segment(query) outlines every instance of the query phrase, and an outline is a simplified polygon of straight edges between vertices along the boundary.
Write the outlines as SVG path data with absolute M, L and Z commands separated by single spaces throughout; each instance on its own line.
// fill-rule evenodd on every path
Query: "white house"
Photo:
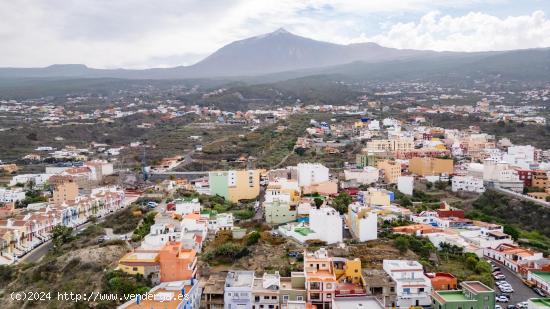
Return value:
M 396 301 L 396 307 L 400 309 L 407 309 L 411 307 L 425 306 L 426 307 L 431 306 L 431 299 L 430 295 L 432 290 L 431 280 L 427 277 L 424 274 L 423 266 L 417 261 L 405 260 L 383 260 L 383 270 L 396 282 L 396 292 L 397 296 Z
M 380 174 L 378 169 L 374 167 L 370 166 L 366 166 L 361 169 L 348 169 L 344 170 L 345 180 L 355 180 L 359 184 L 363 184 L 368 185 L 377 182 Z
M 397 187 L 400 192 L 407 195 L 412 196 L 413 192 L 414 184 L 414 177 L 410 176 L 399 176 L 397 179 Z
M 254 282 L 254 271 L 230 271 L 227 275 L 224 288 L 224 309 L 252 309 L 252 304 L 253 300 L 252 297 L 253 293 L 252 293 Z
M 175 213 L 184 216 L 188 214 L 195 213 L 200 213 L 201 209 L 201 205 L 198 198 L 183 198 L 185 199 L 180 199 L 174 200 L 175 209 Z
M 0 188 L 0 202 L 7 203 L 20 201 L 25 199 L 25 191 L 21 190 L 14 190 L 10 189 Z
M 377 213 L 369 207 L 361 205 L 362 204 L 356 202 L 349 205 L 348 212 L 346 220 L 351 233 L 354 237 L 360 241 L 366 241 L 373 240 L 377 239 L 377 226 L 378 220 Z
M 470 176 L 454 176 L 452 179 L 452 191 L 455 192 L 463 191 L 468 192 L 482 193 L 486 190 L 483 183 L 483 179 L 477 178 Z
M 232 230 L 234 225 L 234 218 L 232 213 L 222 213 L 211 216 L 208 222 L 208 229 L 213 232 L 216 233 L 223 230 Z
M 325 182 L 329 181 L 329 169 L 323 165 L 318 163 L 299 163 L 297 166 L 298 182 L 300 186 L 308 186 Z
M 310 228 L 315 231 L 318 235 L 318 239 L 324 241 L 328 244 L 338 243 L 342 242 L 343 236 L 343 230 L 342 219 L 339 213 L 334 208 L 330 207 L 323 207 L 319 209 L 311 209 L 309 215 L 309 220 Z

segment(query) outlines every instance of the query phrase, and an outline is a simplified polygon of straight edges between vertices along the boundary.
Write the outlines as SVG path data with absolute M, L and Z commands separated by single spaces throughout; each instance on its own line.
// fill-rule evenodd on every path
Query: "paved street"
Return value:
M 512 304 L 516 304 L 520 302 L 526 301 L 531 298 L 539 297 L 534 291 L 523 283 L 521 279 L 510 270 L 503 265 L 497 262 L 494 263 L 499 267 L 501 272 L 505 275 L 506 281 L 511 284 L 515 292 L 510 294 L 510 302 L 506 305 Z M 502 294 L 499 289 L 495 285 L 495 290 L 497 294 Z M 501 307 L 504 304 L 500 303 Z

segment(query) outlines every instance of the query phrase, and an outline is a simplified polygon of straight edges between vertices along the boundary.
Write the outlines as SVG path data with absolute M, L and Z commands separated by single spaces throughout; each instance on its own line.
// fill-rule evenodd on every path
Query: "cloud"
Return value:
M 385 46 L 400 48 L 421 49 L 444 51 L 473 51 L 506 50 L 529 48 L 550 47 L 550 21 L 543 11 L 536 11 L 529 15 L 501 18 L 478 12 L 471 12 L 463 16 L 455 17 L 443 15 L 435 10 L 422 16 L 418 22 L 400 23 L 394 24 L 385 33 L 371 37 L 362 36 L 351 41 L 359 41 L 370 40 Z
M 163 66 L 188 65 L 233 41 L 268 32 L 283 26 L 293 33 L 316 39 L 340 43 L 375 41 L 384 45 L 405 48 L 466 50 L 507 49 L 550 45 L 544 33 L 548 33 L 548 21 L 542 12 L 502 19 L 482 13 L 470 13 L 460 17 L 451 17 L 434 11 L 465 10 L 473 6 L 508 3 L 512 0 L 437 0 L 352 1 L 348 0 L 173 0 L 154 1 L 146 0 L 47 0 L 19 0 L 15 1 L 0 1 L 0 66 L 45 66 L 56 63 L 80 63 L 99 68 L 114 68 L 118 67 L 137 68 Z

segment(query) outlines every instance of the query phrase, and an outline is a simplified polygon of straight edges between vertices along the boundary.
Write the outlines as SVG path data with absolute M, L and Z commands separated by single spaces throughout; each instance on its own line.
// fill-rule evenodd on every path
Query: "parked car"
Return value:
M 110 239 L 111 238 L 106 235 L 103 235 L 99 237 L 97 241 L 98 243 L 102 243 L 106 241 L 109 241 Z
M 158 203 L 151 201 L 150 200 L 147 204 L 147 207 L 152 208 L 156 208 L 158 205 Z
M 506 277 L 503 275 L 494 275 L 494 278 L 497 280 L 504 280 Z
M 527 309 L 528 307 L 528 302 L 522 302 L 515 305 L 518 306 L 516 307 L 523 309 Z
M 497 296 L 496 299 L 497 302 L 505 303 L 509 302 L 509 301 L 508 297 L 507 297 L 503 295 L 499 296 Z
M 499 305 L 495 305 L 495 309 L 501 309 L 503 308 Z
M 546 297 L 545 293 L 539 288 L 538 287 L 534 287 L 533 290 L 535 293 L 542 297 Z

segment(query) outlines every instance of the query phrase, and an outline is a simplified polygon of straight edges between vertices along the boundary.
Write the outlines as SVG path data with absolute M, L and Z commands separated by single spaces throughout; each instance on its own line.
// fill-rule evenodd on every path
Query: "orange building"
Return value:
M 173 242 L 169 242 L 161 248 L 159 253 L 160 271 L 160 281 L 162 282 L 188 280 L 194 278 L 195 278 L 197 269 L 197 260 L 196 251 L 193 249 L 183 249 L 181 246 L 181 242 L 177 241 Z
M 401 177 L 401 164 L 398 163 L 394 161 L 385 160 L 377 163 L 377 168 L 381 171 L 381 175 L 384 182 L 388 184 L 397 183 L 397 180 L 400 175 Z
M 75 201 L 78 196 L 79 192 L 78 186 L 73 176 L 68 176 L 54 175 L 49 178 L 49 182 L 54 186 L 53 195 L 53 203 L 58 204 L 65 203 L 71 201 Z
M 426 275 L 431 281 L 433 290 L 439 291 L 444 290 L 457 290 L 458 286 L 458 282 L 456 277 L 453 274 L 449 273 L 443 273 L 437 272 L 439 273 L 427 273 Z
M 432 225 L 424 224 L 413 224 L 415 225 L 411 225 L 396 227 L 393 228 L 393 232 L 398 234 L 419 235 L 427 234 L 432 233 L 438 233 L 443 232 L 443 229 L 431 226 Z
M 409 162 L 409 171 L 417 175 L 424 176 L 430 176 L 444 174 L 448 175 L 453 174 L 454 168 L 454 164 L 452 159 L 443 159 L 427 157 L 413 157 Z

